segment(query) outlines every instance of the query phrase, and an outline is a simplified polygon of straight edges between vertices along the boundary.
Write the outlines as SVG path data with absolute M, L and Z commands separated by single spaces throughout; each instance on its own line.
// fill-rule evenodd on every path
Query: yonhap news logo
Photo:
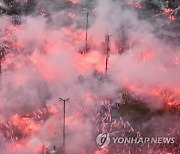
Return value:
M 103 133 L 99 134 L 96 138 L 96 142 L 99 148 L 103 148 L 108 146 L 110 143 L 110 134 L 108 133 Z
M 112 140 L 112 143 L 117 144 L 142 144 L 146 143 L 157 144 L 171 144 L 175 143 L 175 138 L 173 137 L 117 137 L 113 135 L 112 137 L 110 133 L 103 133 L 99 134 L 96 138 L 96 142 L 99 148 L 103 148 L 107 147 L 110 143 Z

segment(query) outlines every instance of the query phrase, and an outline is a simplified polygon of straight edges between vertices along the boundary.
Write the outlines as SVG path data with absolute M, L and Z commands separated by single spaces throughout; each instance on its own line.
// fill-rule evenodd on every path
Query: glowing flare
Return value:
M 78 0 L 67 0 L 70 2 L 74 4 L 76 4 L 80 1 Z
M 75 62 L 77 67 L 79 71 L 84 71 L 90 69 L 94 69 L 100 72 L 104 72 L 105 68 L 105 59 L 104 55 L 103 55 L 96 51 L 92 51 L 92 52 L 82 55 L 77 55 L 76 58 Z

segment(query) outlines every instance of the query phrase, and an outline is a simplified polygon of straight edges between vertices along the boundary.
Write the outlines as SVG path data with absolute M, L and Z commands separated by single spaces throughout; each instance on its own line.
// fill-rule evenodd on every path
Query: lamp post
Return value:
M 89 16 L 89 12 L 87 10 L 87 15 L 86 28 L 86 54 L 88 51 L 88 28 L 89 24 L 88 26 L 89 22 L 89 18 L 88 20 Z
M 58 99 L 63 102 L 63 112 L 64 110 L 63 115 L 64 113 L 63 120 L 63 153 L 65 154 L 65 112 L 66 114 L 65 110 L 66 112 L 65 107 L 67 106 L 65 106 L 67 101 L 71 98 L 64 99 L 60 98 Z
M 0 75 L 2 72 L 2 61 L 5 55 L 5 51 L 4 47 L 0 47 Z
M 110 48 L 109 44 L 110 40 L 110 35 L 106 35 L 105 37 L 106 49 L 106 63 L 105 70 L 105 74 L 107 74 L 108 65 L 108 61 Z
M 86 32 L 85 37 L 85 49 L 82 49 L 84 50 L 80 53 L 83 54 L 88 52 L 88 35 L 89 21 L 89 16 L 90 10 L 88 9 L 88 5 L 86 8 L 82 8 L 82 12 L 83 14 L 86 13 L 86 28 L 85 32 L 86 30 L 85 34 Z

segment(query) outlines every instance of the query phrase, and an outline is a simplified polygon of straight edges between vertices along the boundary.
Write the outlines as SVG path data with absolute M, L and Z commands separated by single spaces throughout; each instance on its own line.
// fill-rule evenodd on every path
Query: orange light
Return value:
M 78 2 L 78 0 L 67 0 L 70 2 L 74 4 L 77 4 Z

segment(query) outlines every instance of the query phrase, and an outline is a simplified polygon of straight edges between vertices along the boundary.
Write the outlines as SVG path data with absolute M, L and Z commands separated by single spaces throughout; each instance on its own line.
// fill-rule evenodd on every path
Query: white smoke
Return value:
M 131 84 L 140 89 L 140 91 L 132 90 L 138 97 L 142 97 L 147 103 L 150 108 L 157 109 L 162 108 L 164 104 L 163 100 L 149 95 L 150 89 L 153 87 L 160 89 L 179 89 L 180 85 L 179 76 L 179 52 L 173 51 L 171 44 L 167 44 L 161 40 L 153 33 L 154 29 L 152 24 L 138 18 L 138 14 L 131 9 L 123 8 L 119 5 L 119 1 L 114 2 L 109 0 L 101 0 L 92 4 L 98 4 L 95 8 L 94 12 L 90 12 L 90 26 L 88 30 L 89 34 L 88 42 L 92 51 L 86 55 L 80 55 L 79 52 L 85 42 L 85 13 L 81 13 L 81 9 L 72 7 L 68 8 L 66 1 L 44 1 L 38 3 L 37 8 L 45 8 L 48 17 L 44 17 L 36 14 L 21 17 L 21 24 L 16 26 L 10 21 L 10 17 L 4 16 L 0 17 L 0 33 L 2 41 L 7 41 L 11 43 L 12 47 L 17 47 L 19 51 L 12 51 L 8 54 L 2 64 L 3 70 L 1 77 L 0 107 L 1 117 L 7 119 L 15 114 L 23 114 L 27 112 L 33 112 L 46 106 L 55 105 L 60 106 L 58 117 L 51 117 L 45 122 L 42 120 L 38 126 L 41 129 L 29 140 L 24 149 L 13 153 L 26 153 L 34 150 L 36 146 L 42 142 L 46 141 L 58 147 L 62 142 L 62 131 L 61 127 L 62 123 L 62 105 L 58 100 L 59 97 L 71 99 L 67 104 L 67 148 L 69 153 L 75 152 L 94 143 L 92 131 L 95 128 L 91 122 L 92 115 L 101 107 L 101 100 L 105 97 L 112 97 L 120 89 L 126 88 Z M 105 63 L 104 55 L 100 53 L 100 46 L 104 41 L 104 36 L 107 34 L 111 35 L 111 45 L 113 46 L 121 33 L 122 27 L 124 27 L 127 39 L 127 47 L 123 54 L 119 54 L 117 48 L 113 49 L 113 53 L 109 56 L 108 75 L 109 79 L 101 81 L 101 75 L 94 76 L 94 70 L 104 69 Z M 74 112 L 83 112 L 88 113 L 86 120 L 82 122 L 81 118 L 72 117 Z M 70 17 L 68 13 L 73 13 L 75 17 Z M 174 96 L 179 100 L 179 92 Z M 10 31 L 9 35 L 4 35 Z M 87 95 L 88 99 L 84 99 Z

